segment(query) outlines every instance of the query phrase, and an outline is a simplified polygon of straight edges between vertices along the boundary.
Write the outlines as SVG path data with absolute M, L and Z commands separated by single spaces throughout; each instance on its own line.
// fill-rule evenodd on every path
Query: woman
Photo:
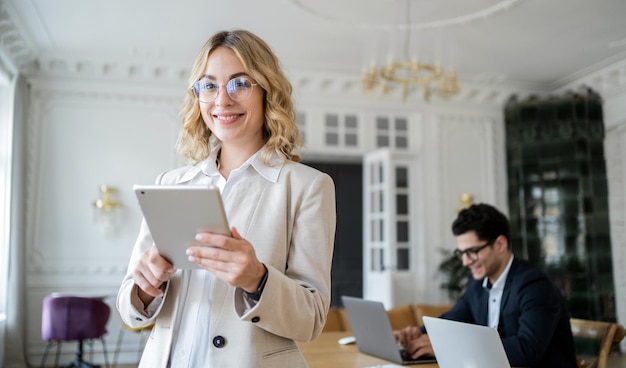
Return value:
M 335 203 L 334 184 L 329 176 L 298 162 L 299 137 L 291 94 L 292 89 L 276 57 L 265 42 L 248 31 L 236 30 L 216 34 L 203 46 L 192 67 L 189 89 L 182 113 L 182 130 L 177 146 L 192 165 L 165 172 L 156 179 L 158 184 L 214 184 L 220 188 L 233 237 L 207 233 L 198 233 L 196 239 L 200 246 L 190 246 L 187 251 L 190 260 L 202 266 L 202 270 L 176 270 L 158 253 L 144 221 L 133 251 L 128 270 L 118 294 L 117 307 L 125 323 L 132 327 L 141 327 L 156 323 L 140 362 L 141 367 L 307 367 L 294 341 L 314 340 L 323 328 L 330 302 L 330 275 L 335 227 Z

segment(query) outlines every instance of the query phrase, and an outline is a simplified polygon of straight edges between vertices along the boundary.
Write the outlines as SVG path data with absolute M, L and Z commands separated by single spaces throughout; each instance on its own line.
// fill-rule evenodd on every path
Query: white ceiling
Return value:
M 246 28 L 260 35 L 274 48 L 286 67 L 358 73 L 373 59 L 387 59 L 390 54 L 399 55 L 406 34 L 390 26 L 406 23 L 405 0 L 236 0 L 224 1 L 202 0 L 4 0 L 4 7 L 30 50 L 39 58 L 66 58 L 74 60 L 88 60 L 162 63 L 188 66 L 203 43 L 215 31 L 234 28 Z M 557 86 L 579 74 L 626 58 L 626 0 L 409 0 L 411 8 L 411 54 L 429 62 L 435 61 L 455 66 L 462 79 L 497 78 L 543 86 Z M 441 27 L 429 27 L 447 21 L 453 24 Z

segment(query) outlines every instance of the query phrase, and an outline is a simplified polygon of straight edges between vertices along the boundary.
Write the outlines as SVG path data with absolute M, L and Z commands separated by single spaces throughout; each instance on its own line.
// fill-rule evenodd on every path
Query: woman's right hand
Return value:
M 139 287 L 139 296 L 144 305 L 148 305 L 155 297 L 164 295 L 160 287 L 164 282 L 168 281 L 175 272 L 173 265 L 160 255 L 156 247 L 152 246 L 142 254 L 133 272 L 133 277 L 134 283 Z

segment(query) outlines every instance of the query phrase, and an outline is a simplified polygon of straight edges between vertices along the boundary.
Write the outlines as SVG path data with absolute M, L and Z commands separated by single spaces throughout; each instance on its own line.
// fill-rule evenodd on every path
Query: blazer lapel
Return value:
M 479 303 L 480 306 L 479 311 L 477 323 L 481 325 L 486 326 L 488 325 L 488 315 L 489 291 L 481 286 L 480 302 Z
M 508 273 L 500 303 L 500 309 L 499 318 L 500 320 L 498 324 L 498 329 L 500 333 L 503 326 L 502 320 L 503 312 L 510 298 L 511 292 L 511 286 L 510 286 L 513 282 L 514 275 L 516 274 L 517 260 L 514 258 Z
M 500 305 L 500 316 L 504 308 L 508 302 L 511 292 L 511 284 L 513 283 L 513 279 L 516 273 L 516 269 L 518 264 L 516 258 L 514 258 L 508 273 L 505 283 Z

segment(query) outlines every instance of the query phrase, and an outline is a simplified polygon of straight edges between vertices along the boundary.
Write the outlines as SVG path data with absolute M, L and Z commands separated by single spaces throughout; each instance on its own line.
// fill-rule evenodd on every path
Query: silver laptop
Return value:
M 431 356 L 425 357 L 414 360 L 403 356 L 402 349 L 396 342 L 394 334 L 386 310 L 381 302 L 346 296 L 341 296 L 343 305 L 347 312 L 351 328 L 356 340 L 357 347 L 360 352 L 374 356 L 403 365 L 425 363 L 432 363 L 437 361 Z
M 499 368 L 510 367 L 500 336 L 495 329 L 485 326 L 425 316 L 423 320 L 436 357 L 439 368 Z

